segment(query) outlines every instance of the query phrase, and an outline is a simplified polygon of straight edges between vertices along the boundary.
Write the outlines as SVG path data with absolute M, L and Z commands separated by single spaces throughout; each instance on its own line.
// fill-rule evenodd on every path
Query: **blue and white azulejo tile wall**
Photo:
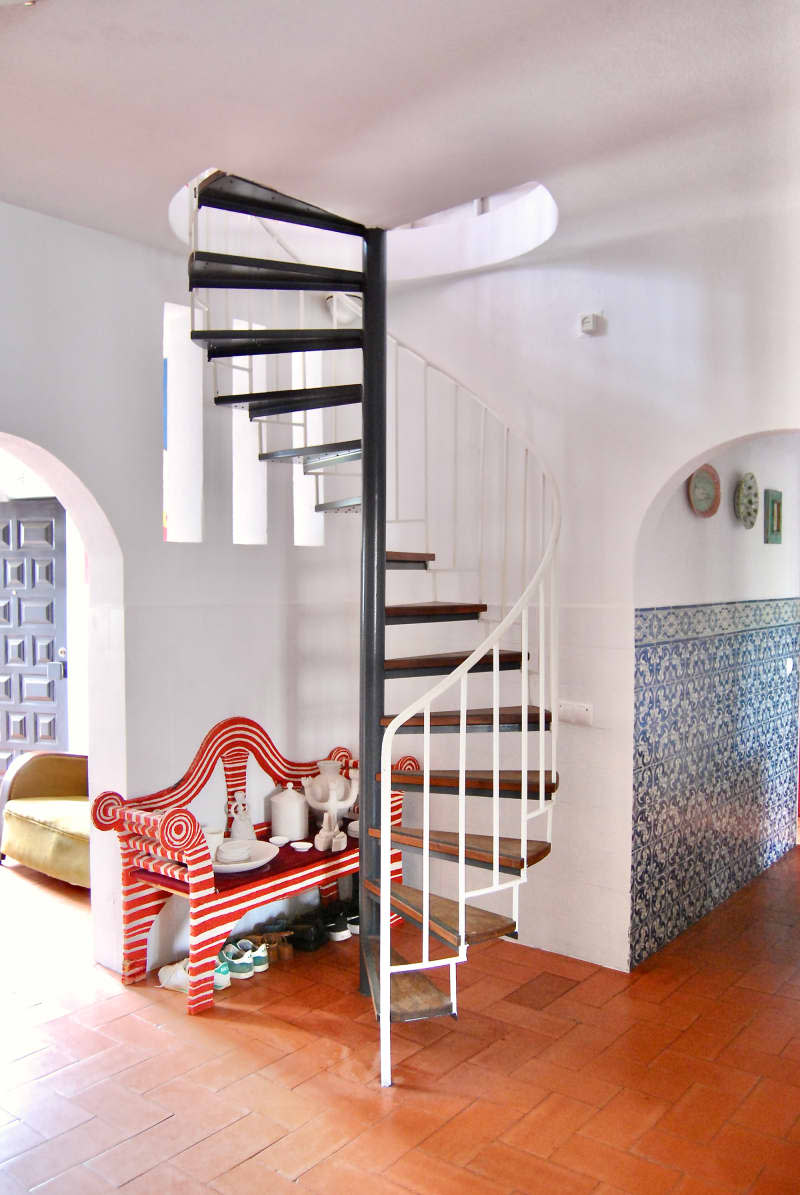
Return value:
M 794 845 L 797 825 L 798 657 L 800 650 L 800 598 L 637 609 L 635 629 L 635 693 L 631 948 L 631 965 L 635 966 L 729 896 Z

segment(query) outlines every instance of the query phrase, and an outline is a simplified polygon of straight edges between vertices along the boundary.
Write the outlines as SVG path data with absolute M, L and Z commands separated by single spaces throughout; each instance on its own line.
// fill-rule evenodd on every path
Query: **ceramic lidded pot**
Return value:
M 270 803 L 271 817 L 271 832 L 273 836 L 281 836 L 291 840 L 303 840 L 308 832 L 308 806 L 304 795 L 295 789 L 292 782 L 288 782 L 286 790 L 280 790 L 272 795 Z

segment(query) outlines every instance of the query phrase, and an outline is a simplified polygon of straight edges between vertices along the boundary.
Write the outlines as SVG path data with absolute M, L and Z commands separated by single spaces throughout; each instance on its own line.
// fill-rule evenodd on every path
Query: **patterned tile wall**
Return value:
M 733 893 L 794 845 L 797 825 L 798 657 L 800 650 L 800 598 L 641 609 L 636 611 L 633 829 L 631 895 L 631 965 L 635 966 Z M 786 659 L 794 661 L 788 677 Z

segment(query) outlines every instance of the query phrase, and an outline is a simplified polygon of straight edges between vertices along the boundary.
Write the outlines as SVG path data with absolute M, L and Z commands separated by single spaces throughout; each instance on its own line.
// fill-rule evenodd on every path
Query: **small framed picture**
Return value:
M 764 489 L 764 542 L 768 544 L 782 544 L 782 491 Z

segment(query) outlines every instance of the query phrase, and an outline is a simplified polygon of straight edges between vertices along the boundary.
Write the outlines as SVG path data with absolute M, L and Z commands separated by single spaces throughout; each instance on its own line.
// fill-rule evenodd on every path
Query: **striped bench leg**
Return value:
M 122 980 L 124 984 L 133 984 L 143 979 L 147 972 L 147 957 L 148 937 L 154 921 L 169 898 L 169 894 L 140 881 L 132 881 L 124 876 L 122 899 L 123 943 Z

